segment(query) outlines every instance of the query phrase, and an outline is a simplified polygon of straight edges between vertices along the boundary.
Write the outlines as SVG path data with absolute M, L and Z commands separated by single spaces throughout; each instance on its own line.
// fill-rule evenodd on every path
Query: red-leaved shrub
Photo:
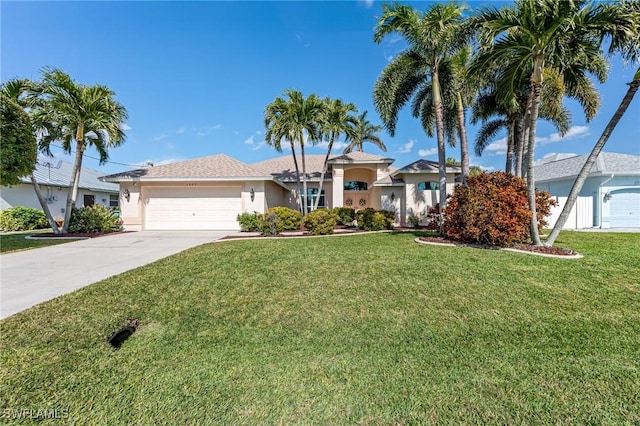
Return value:
M 503 172 L 495 172 L 490 174 L 484 173 L 469 177 L 467 185 L 456 188 L 445 209 L 445 215 L 444 234 L 447 238 L 464 242 L 504 247 L 527 241 L 531 233 L 529 229 L 531 214 L 528 204 L 526 180 Z M 539 226 L 541 228 L 546 225 L 545 217 L 550 214 L 550 207 L 557 203 L 545 192 L 536 192 L 537 202 L 536 206 Z

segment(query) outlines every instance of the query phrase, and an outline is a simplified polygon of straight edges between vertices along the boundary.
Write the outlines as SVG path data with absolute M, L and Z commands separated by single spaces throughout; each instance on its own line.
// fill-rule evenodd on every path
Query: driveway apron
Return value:
M 5 318 L 35 305 L 107 278 L 144 265 L 196 246 L 215 241 L 235 231 L 143 231 L 112 235 L 1 255 L 0 260 L 0 318 Z

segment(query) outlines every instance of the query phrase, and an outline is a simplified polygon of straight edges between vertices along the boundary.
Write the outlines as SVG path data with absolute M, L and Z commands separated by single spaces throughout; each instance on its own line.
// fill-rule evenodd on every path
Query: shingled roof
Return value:
M 260 171 L 264 174 L 272 176 L 284 182 L 290 182 L 297 181 L 295 166 L 292 155 L 286 155 L 258 162 L 251 165 L 255 169 Z M 319 180 L 325 156 L 326 155 L 305 155 L 305 165 L 307 180 L 311 181 L 315 181 Z M 301 158 L 298 156 L 298 166 L 302 174 L 302 167 Z M 332 178 L 328 172 L 324 179 Z
M 439 173 L 438 164 L 437 162 L 421 159 L 400 168 L 393 172 L 391 176 L 396 176 L 401 174 L 412 173 Z M 460 167 L 454 166 L 446 166 L 446 171 L 450 173 L 461 173 Z
M 625 175 L 640 175 L 640 156 L 624 154 L 601 152 L 593 166 L 589 176 L 594 176 L 614 173 Z M 535 178 L 536 182 L 543 182 L 571 178 L 577 176 L 585 163 L 588 156 L 585 154 L 558 160 L 545 162 L 535 166 Z
M 214 179 L 218 180 L 229 179 L 255 178 L 260 179 L 270 178 L 270 176 L 242 162 L 224 154 L 218 154 L 210 156 L 189 160 L 151 167 L 144 169 L 139 169 L 107 176 L 103 178 L 106 181 L 116 182 L 121 180 L 134 179 L 150 180 L 163 179 Z

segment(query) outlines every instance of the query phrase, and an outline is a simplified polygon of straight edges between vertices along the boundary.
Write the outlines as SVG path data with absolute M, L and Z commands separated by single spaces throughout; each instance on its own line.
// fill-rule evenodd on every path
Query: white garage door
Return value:
M 611 195 L 610 218 L 610 227 L 640 227 L 640 188 L 630 188 L 616 191 L 612 191 Z
M 182 187 L 178 188 L 145 188 L 144 194 L 145 210 L 145 229 L 150 230 L 235 230 L 240 228 L 236 218 L 241 211 L 241 192 L 240 187 Z

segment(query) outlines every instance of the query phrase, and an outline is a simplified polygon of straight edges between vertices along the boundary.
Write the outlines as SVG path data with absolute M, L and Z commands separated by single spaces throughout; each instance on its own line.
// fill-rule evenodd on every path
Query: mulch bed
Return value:
M 574 250 L 558 247 L 540 246 L 536 246 L 529 244 L 516 244 L 510 248 L 536 253 L 563 256 L 573 256 L 577 254 Z M 420 240 L 428 242 L 447 244 L 459 244 L 461 243 L 439 236 L 428 236 L 424 237 L 420 237 Z M 496 249 L 496 247 L 486 246 L 478 246 L 476 247 L 491 249 Z

